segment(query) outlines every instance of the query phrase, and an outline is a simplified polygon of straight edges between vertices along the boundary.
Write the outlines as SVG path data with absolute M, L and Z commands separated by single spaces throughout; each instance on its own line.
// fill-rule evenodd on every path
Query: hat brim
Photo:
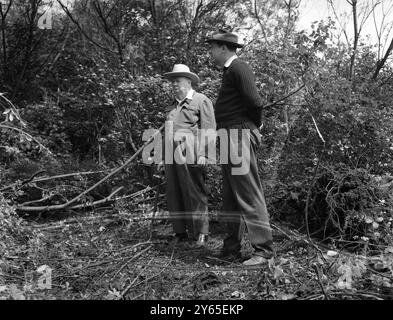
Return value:
M 183 72 L 169 72 L 167 73 L 166 73 L 162 76 L 166 79 L 171 80 L 176 77 L 184 77 L 189 78 L 194 85 L 198 84 L 200 80 L 198 76 L 197 75 L 193 73 Z
M 245 46 L 243 45 L 235 42 L 227 41 L 218 39 L 210 38 L 212 39 L 208 39 L 204 41 L 208 43 L 213 42 L 215 42 L 227 44 L 234 46 L 238 48 L 241 48 Z

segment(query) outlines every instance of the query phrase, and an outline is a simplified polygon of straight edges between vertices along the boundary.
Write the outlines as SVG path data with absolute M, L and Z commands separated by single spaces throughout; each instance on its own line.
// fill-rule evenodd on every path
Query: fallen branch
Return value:
M 120 187 L 117 189 L 107 197 L 103 199 L 90 203 L 86 203 L 74 206 L 69 208 L 70 209 L 78 209 L 92 207 L 103 204 L 116 201 L 115 200 L 111 198 L 125 187 Z
M 19 189 L 23 186 L 33 181 L 36 176 L 47 171 L 43 170 L 39 170 L 38 172 L 34 173 L 31 177 L 26 180 L 25 180 L 20 183 L 15 183 L 11 185 L 5 187 L 1 189 L 0 188 L 0 192 L 2 192 L 6 191 L 10 189 L 12 189 L 17 186 L 18 186 L 18 190 Z
M 85 208 L 96 207 L 95 206 L 104 204 L 113 203 L 122 200 L 127 199 L 134 198 L 143 194 L 147 192 L 151 191 L 155 189 L 155 187 L 148 187 L 135 193 L 117 198 L 113 199 L 112 198 L 115 194 L 119 192 L 124 187 L 120 187 L 114 192 L 106 198 L 92 202 L 77 205 L 67 208 L 71 210 Z M 46 211 L 51 207 L 46 206 L 36 207 L 30 207 L 21 205 L 21 206 L 17 208 L 18 210 L 29 211 Z
M 73 204 L 91 191 L 123 169 L 131 163 L 156 136 L 159 133 L 164 129 L 164 125 L 162 125 L 157 132 L 146 141 L 131 158 L 130 158 L 121 166 L 115 169 L 99 181 L 89 188 L 69 201 L 63 204 L 50 206 L 40 207 L 17 206 L 16 209 L 22 211 L 50 211 L 61 210 L 71 206 Z M 83 207 L 83 205 L 78 205 L 77 208 Z
M 44 170 L 40 170 L 38 171 L 32 175 L 29 179 L 22 181 L 22 184 L 20 185 L 23 185 L 31 182 L 34 178 L 42 173 L 43 173 L 47 172 Z
M 44 177 L 37 179 L 36 179 L 32 182 L 40 182 L 57 179 L 70 177 L 82 175 L 91 175 L 101 173 L 105 173 L 111 170 L 109 169 L 104 170 L 97 171 L 81 172 L 71 173 L 59 175 L 48 177 Z
M 44 177 L 30 180 L 25 182 L 19 183 L 14 183 L 1 189 L 0 192 L 4 192 L 5 191 L 13 188 L 16 186 L 20 186 L 24 185 L 28 183 L 33 183 L 46 181 L 69 177 L 83 175 L 88 175 L 106 172 L 110 171 L 108 168 L 107 170 L 103 170 L 94 172 L 90 171 L 91 172 L 81 172 L 65 174 L 48 177 Z M 34 174 L 34 175 L 33 179 L 38 174 Z M 39 171 L 40 174 L 43 171 Z

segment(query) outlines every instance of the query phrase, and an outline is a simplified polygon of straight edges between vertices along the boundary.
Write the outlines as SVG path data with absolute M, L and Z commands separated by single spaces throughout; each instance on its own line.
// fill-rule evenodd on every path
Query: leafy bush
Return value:
M 381 181 L 386 181 L 386 178 L 371 175 L 366 169 L 351 169 L 342 164 L 322 168 L 318 173 L 310 193 L 308 215 L 309 226 L 311 234 L 322 239 L 332 239 L 350 241 L 370 241 L 374 243 L 380 243 L 391 244 L 393 240 L 391 235 L 393 216 L 393 198 L 391 194 L 393 183 L 390 188 L 381 188 Z M 303 180 L 284 185 L 277 185 L 274 191 L 275 196 L 273 202 L 277 219 L 289 221 L 298 227 L 305 228 L 305 211 L 310 181 Z
M 25 251 L 32 248 L 28 246 L 31 241 L 39 242 L 40 236 L 34 229 L 28 226 L 26 222 L 17 215 L 14 207 L 10 205 L 0 192 L 0 257 L 9 256 L 14 256 L 20 254 L 29 256 L 29 252 Z M 0 270 L 2 266 L 1 263 L 5 262 L 0 259 Z M 35 249 L 40 250 L 37 246 Z
M 58 156 L 66 157 L 71 151 L 71 145 L 67 131 L 66 125 L 64 119 L 64 111 L 57 105 L 49 101 L 41 104 L 30 104 L 23 108 L 21 114 L 24 119 L 29 125 L 34 133 L 36 133 L 35 136 L 40 137 L 41 142 L 55 154 Z

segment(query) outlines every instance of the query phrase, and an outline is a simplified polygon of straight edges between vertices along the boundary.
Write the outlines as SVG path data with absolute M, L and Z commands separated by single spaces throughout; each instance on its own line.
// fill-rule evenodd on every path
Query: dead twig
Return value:
M 317 275 L 317 277 L 318 283 L 325 298 L 325 300 L 330 300 L 328 295 L 323 285 L 321 277 L 321 273 L 322 273 L 319 266 L 315 263 L 314 262 L 313 266 Z
M 374 270 L 371 268 L 367 266 L 366 265 L 366 269 L 379 276 L 383 277 L 392 281 L 393 281 L 393 277 L 386 275 L 375 270 Z
M 158 277 L 160 275 L 165 271 L 165 267 L 169 267 L 169 266 L 172 262 L 174 254 L 174 248 L 176 247 L 173 247 L 171 256 L 169 262 L 164 266 L 163 266 L 161 271 L 154 275 L 145 279 L 142 281 L 136 284 L 135 286 L 137 286 L 142 283 L 145 282 L 149 281 L 154 278 Z M 146 267 L 147 268 L 153 259 L 152 259 Z M 132 287 L 131 285 L 130 289 Z
M 347 296 L 363 298 L 371 298 L 377 300 L 385 300 L 376 294 L 360 292 L 338 291 L 333 291 L 329 294 L 336 295 Z
M 127 267 L 130 262 L 136 259 L 144 253 L 151 249 L 152 247 L 152 245 L 149 245 L 149 246 L 139 252 L 135 255 L 128 259 L 126 263 L 122 265 L 120 269 L 111 277 L 110 281 L 111 281 L 126 267 Z
M 135 202 L 134 203 L 134 204 L 138 204 L 146 202 L 153 200 L 157 200 L 157 197 L 158 198 L 162 198 L 166 196 L 167 195 L 161 194 L 160 195 L 152 197 L 151 197 L 144 199 L 139 200 Z M 157 201 L 157 205 L 158 204 L 162 202 L 159 202 Z
M 40 179 L 36 179 L 32 182 L 41 182 L 46 181 L 63 178 L 73 177 L 75 176 L 90 175 L 102 173 L 105 173 L 111 170 L 112 169 L 105 169 L 107 170 L 93 171 L 83 172 L 79 172 L 64 174 L 54 176 L 46 177 L 38 178 Z
M 123 299 L 124 295 L 128 292 L 137 280 L 143 273 L 147 268 L 149 265 L 154 259 L 153 257 L 149 262 L 141 271 L 127 287 L 123 290 L 118 298 L 117 298 L 118 300 Z
M 29 179 L 20 183 L 15 183 L 5 187 L 0 190 L 0 192 L 3 192 L 13 188 L 16 186 L 24 185 L 28 183 L 32 183 L 48 181 L 63 178 L 71 177 L 76 176 L 89 175 L 107 172 L 111 170 L 109 169 L 105 170 L 97 171 L 81 172 L 71 173 L 59 175 L 48 177 L 44 177 L 36 179 Z M 33 175 L 33 178 L 37 176 L 40 172 L 41 173 L 46 171 L 39 171 Z
M 82 208 L 93 207 L 102 204 L 106 204 L 106 203 L 115 201 L 115 200 L 111 198 L 116 194 L 120 192 L 124 187 L 120 187 L 113 192 L 107 197 L 103 199 L 90 203 L 86 203 L 70 207 L 70 209 L 78 209 Z
M 307 194 L 305 210 L 304 215 L 307 234 L 308 239 L 311 244 L 320 254 L 323 260 L 326 262 L 326 260 L 324 257 L 322 250 L 317 246 L 313 243 L 310 233 L 308 216 L 309 218 L 309 208 L 312 189 L 314 187 L 316 180 L 316 178 L 321 161 L 322 155 L 326 147 L 326 143 L 320 131 L 312 114 L 311 113 L 311 117 L 315 126 L 317 132 L 320 138 L 323 143 L 323 147 L 321 153 L 322 154 L 318 157 L 316 166 L 315 166 L 313 175 Z

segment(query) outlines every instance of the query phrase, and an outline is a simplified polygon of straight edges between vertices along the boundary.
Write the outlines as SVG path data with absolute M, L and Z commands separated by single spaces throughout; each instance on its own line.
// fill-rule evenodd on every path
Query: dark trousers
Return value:
M 200 233 L 208 234 L 209 225 L 208 220 L 208 209 L 207 190 L 205 186 L 205 175 L 204 168 L 200 166 L 183 164 L 182 166 L 175 163 L 170 165 L 165 165 L 166 189 L 167 202 L 174 233 L 183 233 L 187 231 L 196 238 Z
M 228 164 L 222 164 L 223 180 L 223 214 L 222 218 L 227 222 L 228 232 L 228 236 L 224 241 L 224 250 L 238 252 L 241 248 L 241 242 L 244 231 L 244 223 L 247 229 L 249 241 L 255 250 L 255 254 L 270 258 L 273 256 L 272 239 L 272 234 L 262 186 L 258 172 L 256 152 L 261 142 L 259 131 L 253 123 L 247 122 L 237 125 L 232 125 L 224 129 L 228 132 L 229 141 L 229 154 L 240 150 L 242 136 L 240 134 L 235 136 L 229 134 L 229 129 L 250 129 L 249 158 L 249 170 L 244 174 L 234 175 L 232 169 L 240 166 L 233 164 L 229 156 Z M 243 139 L 247 137 L 243 132 Z M 237 145 L 237 149 L 233 148 Z

